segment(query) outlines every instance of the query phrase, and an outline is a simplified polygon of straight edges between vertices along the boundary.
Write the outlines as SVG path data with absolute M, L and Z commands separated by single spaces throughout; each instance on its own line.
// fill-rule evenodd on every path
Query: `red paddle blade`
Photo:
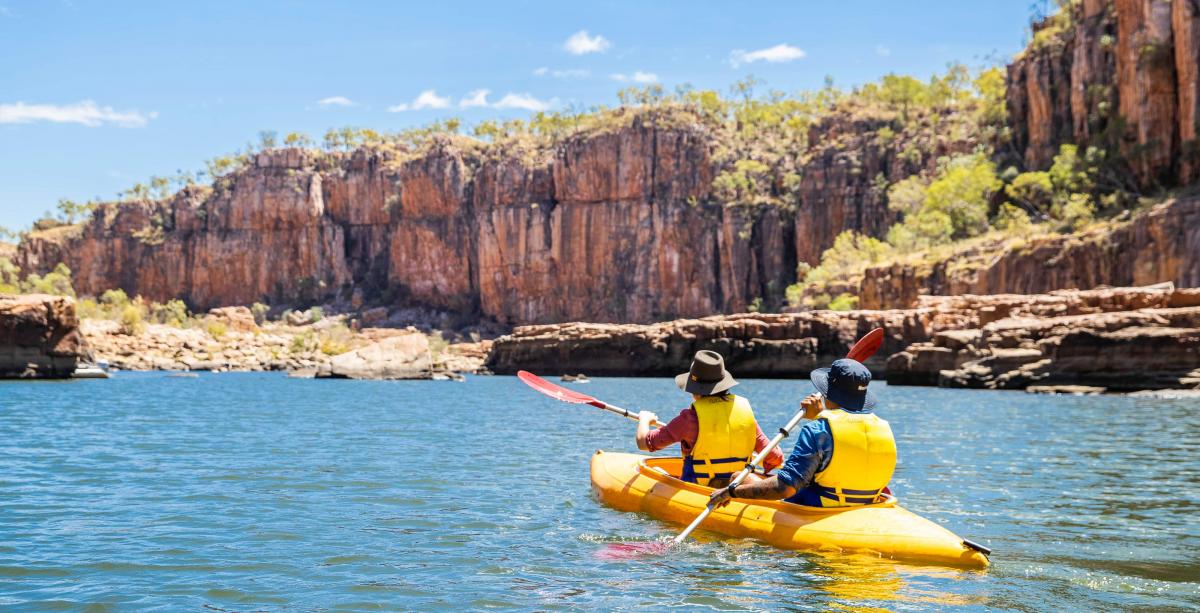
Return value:
M 628 560 L 648 556 L 663 555 L 667 553 L 671 547 L 671 541 L 653 541 L 649 542 L 617 543 L 607 545 L 595 554 L 597 558 L 605 560 Z
M 881 328 L 875 328 L 868 333 L 863 337 L 851 348 L 847 354 L 847 358 L 855 360 L 859 362 L 863 362 L 870 358 L 878 351 L 882 344 L 884 339 L 884 330 Z
M 517 373 L 518 378 L 536 391 L 561 401 L 579 404 L 594 404 L 599 402 L 595 398 L 554 384 L 527 371 L 521 370 Z

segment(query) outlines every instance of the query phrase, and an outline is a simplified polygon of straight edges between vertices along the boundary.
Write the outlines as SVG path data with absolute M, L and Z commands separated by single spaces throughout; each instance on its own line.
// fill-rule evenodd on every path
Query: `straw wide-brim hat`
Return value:
M 690 393 L 702 395 L 711 395 L 721 393 L 735 386 L 737 382 L 725 368 L 722 356 L 714 351 L 702 350 L 696 353 L 690 368 L 689 372 L 681 374 L 676 377 L 676 383 L 679 388 Z

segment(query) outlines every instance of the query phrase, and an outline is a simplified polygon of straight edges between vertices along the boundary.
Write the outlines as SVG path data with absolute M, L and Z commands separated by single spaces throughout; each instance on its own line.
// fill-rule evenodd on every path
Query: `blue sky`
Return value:
M 287 0 L 252 2 L 104 2 L 84 0 L 0 0 L 0 226 L 23 229 L 62 198 L 108 197 L 147 177 L 203 168 L 203 161 L 256 140 L 259 130 L 304 131 L 318 139 L 327 128 L 350 125 L 391 131 L 456 116 L 470 124 L 484 119 L 526 116 L 535 108 L 615 103 L 619 88 L 643 81 L 721 90 L 750 73 L 766 81 L 767 87 L 789 92 L 820 87 L 826 75 L 847 88 L 893 71 L 926 77 L 954 60 L 976 66 L 1010 57 L 1025 41 L 1030 5 L 1027 0 L 935 0 L 832 2 L 562 2 L 327 2 Z

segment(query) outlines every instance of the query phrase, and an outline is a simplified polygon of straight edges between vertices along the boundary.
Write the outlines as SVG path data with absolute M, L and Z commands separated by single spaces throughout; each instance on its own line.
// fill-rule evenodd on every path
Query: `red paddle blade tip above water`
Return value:
M 847 353 L 847 358 L 862 362 L 873 356 L 879 349 L 882 345 L 884 338 L 884 330 L 881 328 L 875 328 L 862 337 Z
M 520 370 L 517 374 L 518 378 L 536 391 L 561 401 L 579 404 L 593 404 L 600 403 L 595 398 L 554 384 L 525 370 Z

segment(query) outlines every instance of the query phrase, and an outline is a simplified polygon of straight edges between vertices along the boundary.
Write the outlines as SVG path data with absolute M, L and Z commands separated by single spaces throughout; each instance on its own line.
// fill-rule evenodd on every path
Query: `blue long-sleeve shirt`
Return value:
M 797 490 L 795 494 L 784 501 L 809 506 L 822 506 L 818 492 L 810 487 L 816 474 L 827 467 L 833 454 L 833 439 L 827 420 L 817 419 L 806 424 L 798 431 L 795 446 L 782 467 L 777 471 L 776 475 L 779 481 Z M 859 413 L 872 413 L 867 410 Z

